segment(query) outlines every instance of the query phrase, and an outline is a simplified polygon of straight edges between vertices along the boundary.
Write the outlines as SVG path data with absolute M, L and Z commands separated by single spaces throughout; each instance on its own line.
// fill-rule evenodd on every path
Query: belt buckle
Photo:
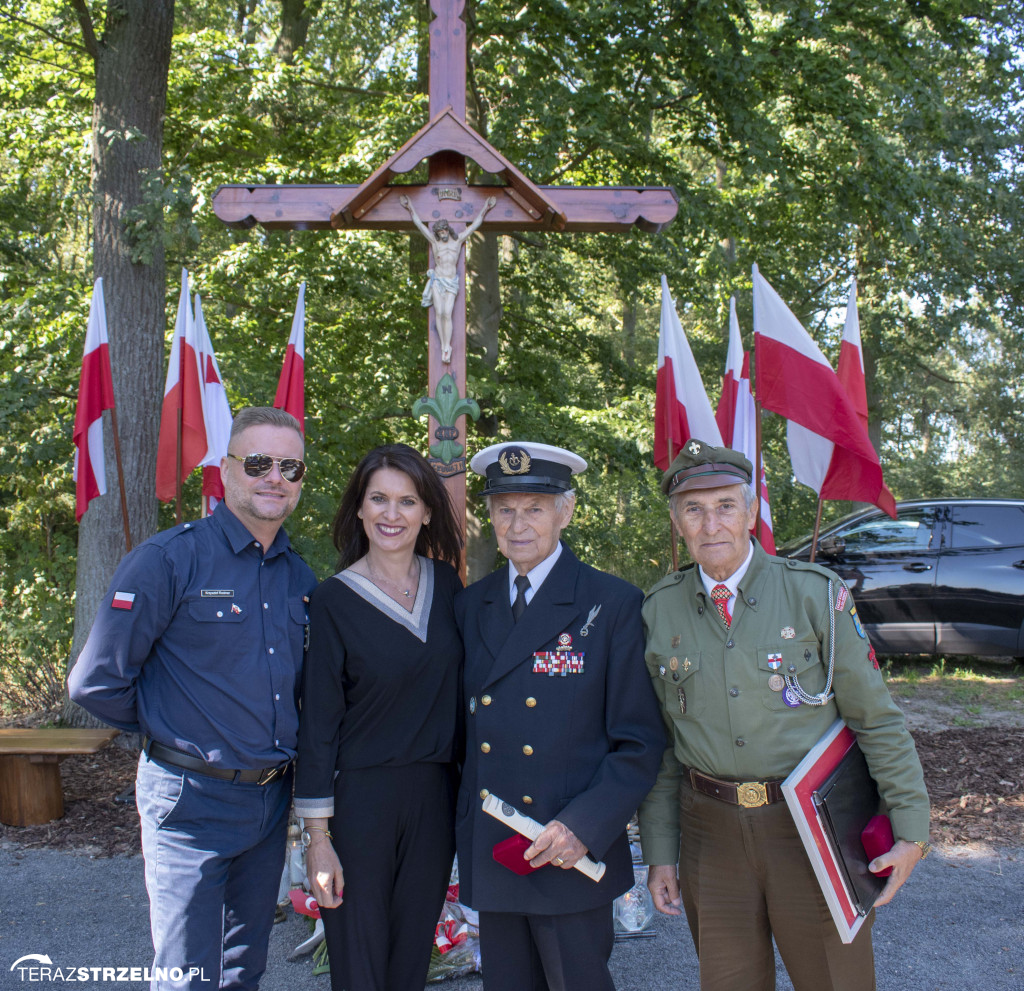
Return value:
M 257 781 L 257 784 L 261 786 L 268 784 L 277 778 L 282 772 L 280 765 L 269 769 L 264 769 L 260 777 Z
M 756 808 L 769 804 L 765 785 L 760 782 L 746 782 L 737 784 L 737 803 L 744 808 Z

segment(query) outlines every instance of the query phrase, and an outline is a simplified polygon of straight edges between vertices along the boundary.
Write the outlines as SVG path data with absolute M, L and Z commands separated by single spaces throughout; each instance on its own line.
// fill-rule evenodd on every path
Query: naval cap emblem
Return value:
M 510 446 L 502 450 L 498 457 L 498 465 L 504 475 L 523 475 L 529 472 L 531 465 L 531 458 L 527 451 L 520 447 Z

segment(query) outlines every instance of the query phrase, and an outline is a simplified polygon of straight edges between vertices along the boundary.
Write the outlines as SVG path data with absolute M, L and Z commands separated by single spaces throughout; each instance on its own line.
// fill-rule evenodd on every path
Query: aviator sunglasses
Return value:
M 244 472 L 251 477 L 257 478 L 265 476 L 271 471 L 276 462 L 282 476 L 288 482 L 299 482 L 304 475 L 306 467 L 302 459 L 290 458 L 282 458 L 256 453 L 241 457 L 228 453 L 226 456 L 242 463 Z

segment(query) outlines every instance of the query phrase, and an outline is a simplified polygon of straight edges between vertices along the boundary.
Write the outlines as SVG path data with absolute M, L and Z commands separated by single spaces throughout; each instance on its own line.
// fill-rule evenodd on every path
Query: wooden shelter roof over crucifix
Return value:
M 361 184 L 264 185 L 242 184 L 220 186 L 213 199 L 214 212 L 228 226 L 299 230 L 336 229 L 413 230 L 410 212 L 398 199 L 403 195 L 426 223 L 446 219 L 455 230 L 478 219 L 490 196 L 498 199 L 478 228 L 485 232 L 542 230 L 584 232 L 629 232 L 634 226 L 654 233 L 673 221 L 679 202 L 672 188 L 545 186 L 535 184 L 466 123 L 466 26 L 462 19 L 465 0 L 429 0 L 435 19 L 429 24 L 429 121 Z M 429 335 L 429 392 L 434 398 L 423 405 L 432 416 L 431 433 L 441 444 L 431 444 L 432 463 L 446 481 L 461 519 L 465 512 L 465 446 L 456 442 L 465 432 L 464 412 L 477 406 L 465 397 L 465 256 L 458 263 L 458 289 L 453 316 L 451 360 L 442 360 L 439 336 Z M 426 159 L 429 179 L 423 184 L 395 184 L 396 177 L 408 174 Z M 467 160 L 500 182 L 496 185 L 477 185 L 467 182 Z M 433 423 L 444 410 L 451 412 L 452 423 Z

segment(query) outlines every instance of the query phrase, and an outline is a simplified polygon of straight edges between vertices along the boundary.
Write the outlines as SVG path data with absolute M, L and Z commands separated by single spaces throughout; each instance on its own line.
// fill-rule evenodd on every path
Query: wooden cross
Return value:
M 269 229 L 348 229 L 413 230 L 413 220 L 399 199 L 405 195 L 427 226 L 444 218 L 458 234 L 479 218 L 490 196 L 498 199 L 479 226 L 482 231 L 504 232 L 530 230 L 626 233 L 635 226 L 654 233 L 669 224 L 678 210 L 678 200 L 672 188 L 536 186 L 466 123 L 466 26 L 462 19 L 465 0 L 429 0 L 435 19 L 429 24 L 429 122 L 360 185 L 222 185 L 213 196 L 214 213 L 229 226 L 243 229 L 259 224 Z M 475 402 L 465 397 L 465 252 L 458 258 L 458 291 L 452 316 L 452 360 L 443 362 L 433 309 L 428 352 L 430 399 L 420 400 L 412 409 L 430 412 L 429 434 L 440 443 L 431 444 L 432 464 L 444 479 L 465 533 L 465 444 L 465 412 L 478 412 Z M 391 185 L 392 178 L 415 169 L 426 158 L 429 178 L 423 185 Z M 469 185 L 466 174 L 466 159 L 504 183 L 496 186 Z

